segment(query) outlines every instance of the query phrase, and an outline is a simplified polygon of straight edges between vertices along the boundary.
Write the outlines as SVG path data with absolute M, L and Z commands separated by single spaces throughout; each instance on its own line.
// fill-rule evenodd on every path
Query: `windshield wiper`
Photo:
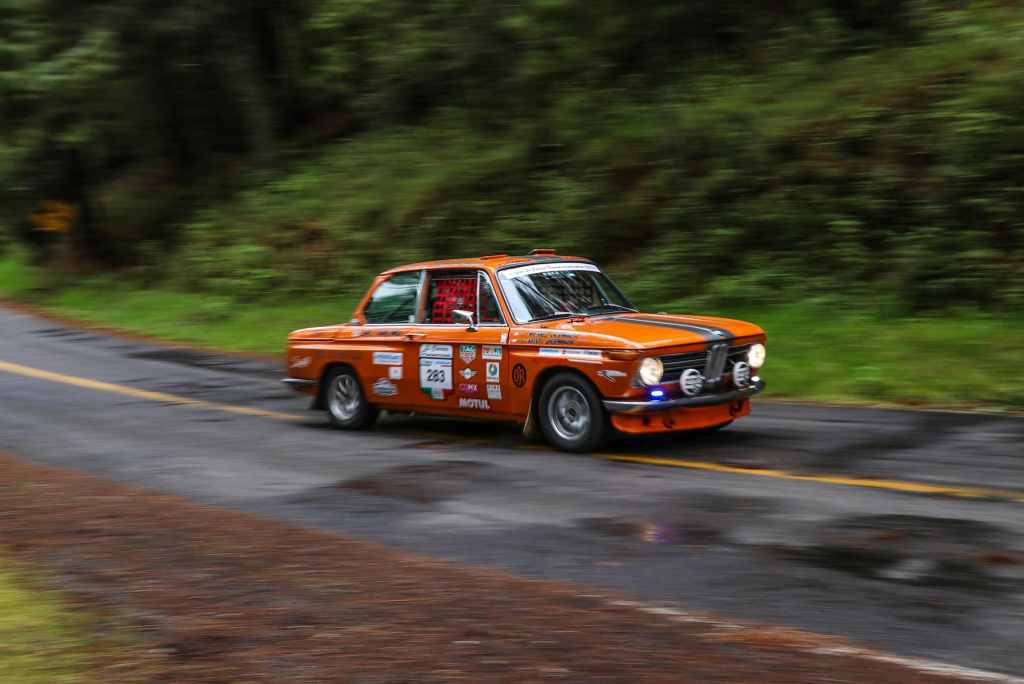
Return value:
M 583 311 L 588 312 L 597 312 L 603 310 L 638 312 L 639 310 L 631 307 L 610 303 L 588 307 Z
M 547 315 L 531 319 L 531 322 L 545 321 L 560 318 L 581 316 L 583 314 L 564 311 L 559 311 Z

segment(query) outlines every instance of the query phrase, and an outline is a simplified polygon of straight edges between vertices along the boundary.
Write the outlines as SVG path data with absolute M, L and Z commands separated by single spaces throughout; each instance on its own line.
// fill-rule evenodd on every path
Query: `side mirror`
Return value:
M 459 323 L 463 323 L 467 325 L 467 329 L 472 332 L 477 330 L 477 327 L 475 319 L 475 315 L 473 312 L 465 310 L 453 310 L 452 314 L 454 322 Z

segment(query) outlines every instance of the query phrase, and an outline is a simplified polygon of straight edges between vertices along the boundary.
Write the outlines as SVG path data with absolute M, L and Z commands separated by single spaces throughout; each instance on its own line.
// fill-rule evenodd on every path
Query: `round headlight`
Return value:
M 661 382 L 664 372 L 663 364 L 659 358 L 647 357 L 641 360 L 639 371 L 639 378 L 641 383 L 646 386 L 650 386 L 655 385 Z
M 748 352 L 747 358 L 748 362 L 753 369 L 758 369 L 762 367 L 765 361 L 766 351 L 764 344 L 756 343 L 751 346 Z

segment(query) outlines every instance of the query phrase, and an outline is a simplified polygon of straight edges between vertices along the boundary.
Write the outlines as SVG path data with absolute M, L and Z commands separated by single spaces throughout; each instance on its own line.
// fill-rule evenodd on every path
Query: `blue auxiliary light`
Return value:
M 665 394 L 664 390 L 659 389 L 655 389 L 650 391 L 650 397 L 655 400 L 660 400 L 664 398 Z

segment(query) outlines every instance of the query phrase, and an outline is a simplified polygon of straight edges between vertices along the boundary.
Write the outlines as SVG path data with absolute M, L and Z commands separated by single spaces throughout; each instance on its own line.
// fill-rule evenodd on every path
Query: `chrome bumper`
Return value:
M 318 381 L 309 379 L 293 378 L 290 377 L 281 379 L 281 382 L 297 390 L 318 385 Z
M 639 413 L 660 411 L 678 408 L 685 408 L 724 404 L 751 397 L 761 392 L 765 387 L 766 381 L 759 379 L 753 382 L 748 387 L 727 392 L 695 397 L 684 397 L 660 401 L 639 401 L 603 400 L 604 408 L 611 413 Z

